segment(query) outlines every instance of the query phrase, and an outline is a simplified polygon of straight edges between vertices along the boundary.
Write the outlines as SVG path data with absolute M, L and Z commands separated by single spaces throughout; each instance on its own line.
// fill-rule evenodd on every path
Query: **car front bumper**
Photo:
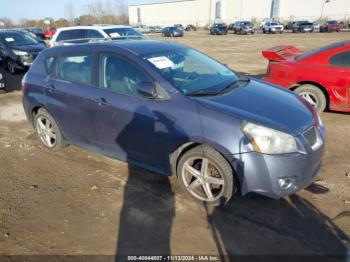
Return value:
M 233 160 L 232 165 L 236 171 L 239 179 L 242 195 L 245 195 L 249 193 L 257 193 L 274 199 L 278 199 L 285 196 L 293 194 L 309 186 L 317 175 L 321 166 L 321 161 L 324 151 L 324 142 L 325 132 L 323 128 L 320 133 L 322 138 L 322 145 L 315 150 L 308 146 L 306 140 L 301 136 L 296 139 L 302 142 L 305 152 L 294 153 L 281 155 L 269 155 L 256 152 L 243 153 L 239 155 L 238 159 Z M 294 181 L 293 186 L 286 190 L 282 190 L 278 182 L 281 179 L 286 179 L 291 177 Z

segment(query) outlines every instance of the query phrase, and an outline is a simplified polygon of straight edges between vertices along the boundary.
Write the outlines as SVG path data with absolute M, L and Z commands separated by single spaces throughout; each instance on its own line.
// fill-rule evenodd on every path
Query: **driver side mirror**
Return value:
M 147 82 L 142 82 L 137 86 L 139 87 L 137 89 L 139 93 L 148 98 L 155 98 L 157 97 L 157 93 L 156 88 L 154 84 L 155 83 Z

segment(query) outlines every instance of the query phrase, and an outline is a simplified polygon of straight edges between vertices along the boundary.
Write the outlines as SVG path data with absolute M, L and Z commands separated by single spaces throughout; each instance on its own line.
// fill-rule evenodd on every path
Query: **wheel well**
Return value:
M 32 122 L 31 120 L 33 127 L 34 125 L 34 119 L 40 108 L 42 108 L 42 106 L 37 106 L 33 108 L 31 113 L 32 119 L 31 118 Z
M 170 158 L 171 168 L 171 172 L 177 176 L 177 166 L 180 159 L 184 154 L 193 148 L 197 146 L 205 145 L 211 147 L 224 157 L 224 159 L 228 162 L 232 169 L 237 185 L 237 192 L 241 192 L 241 181 L 239 176 L 235 169 L 227 158 L 220 151 L 213 147 L 207 144 L 197 143 L 193 142 L 189 142 L 184 144 L 179 147 L 171 154 Z
M 291 91 L 295 91 L 299 86 L 308 84 L 311 85 L 312 85 L 318 88 L 322 91 L 325 96 L 326 100 L 327 108 L 328 110 L 329 104 L 329 95 L 325 87 L 322 85 L 316 82 L 310 81 L 302 81 L 294 85 L 290 88 Z

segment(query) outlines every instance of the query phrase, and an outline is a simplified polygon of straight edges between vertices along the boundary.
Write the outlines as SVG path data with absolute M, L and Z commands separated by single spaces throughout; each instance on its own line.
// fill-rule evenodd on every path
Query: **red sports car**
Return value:
M 266 50 L 262 51 L 263 56 L 269 60 L 269 64 L 266 75 L 263 80 L 283 87 L 294 91 L 302 96 L 320 112 L 328 109 L 337 111 L 350 112 L 350 40 L 332 44 L 309 52 L 305 52 L 292 46 L 279 46 Z
M 50 29 L 45 30 L 43 34 L 44 34 L 45 38 L 48 39 L 52 38 L 55 33 L 56 33 L 57 29 L 55 28 L 48 28 Z

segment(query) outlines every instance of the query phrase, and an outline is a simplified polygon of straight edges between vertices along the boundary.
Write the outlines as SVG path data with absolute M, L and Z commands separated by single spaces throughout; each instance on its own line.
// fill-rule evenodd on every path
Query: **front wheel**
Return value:
M 323 112 L 326 109 L 327 103 L 326 97 L 322 90 L 316 86 L 308 84 L 306 84 L 298 87 L 295 91 L 298 94 L 314 107 L 319 113 Z
M 54 119 L 45 109 L 41 108 L 35 116 L 34 119 L 34 126 L 38 136 L 39 136 L 41 143 L 47 148 L 51 150 L 57 150 L 65 146 L 62 135 L 55 120 Z
M 228 202 L 236 191 L 236 184 L 233 171 L 230 165 L 222 155 L 215 150 L 207 146 L 203 145 L 194 148 L 185 153 L 180 159 L 177 168 L 177 176 L 182 189 L 194 199 L 214 205 L 224 204 Z
M 6 62 L 6 67 L 7 71 L 11 73 L 12 74 L 16 74 L 17 70 L 16 71 L 16 66 L 15 62 L 10 59 L 7 59 Z

